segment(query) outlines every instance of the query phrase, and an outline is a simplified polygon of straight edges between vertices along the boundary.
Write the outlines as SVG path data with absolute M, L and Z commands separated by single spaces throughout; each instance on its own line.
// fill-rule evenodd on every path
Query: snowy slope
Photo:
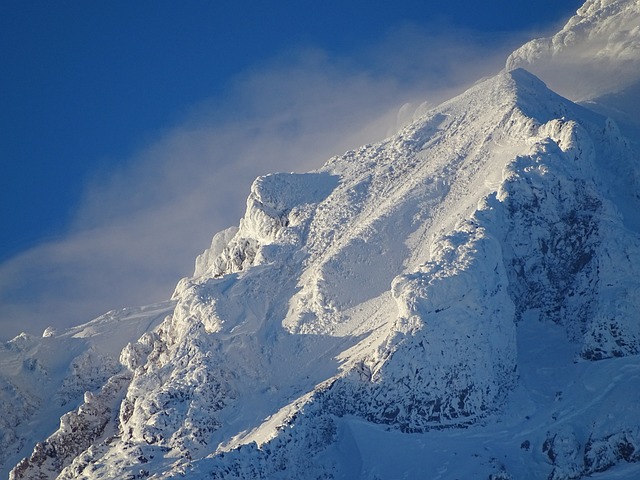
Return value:
M 119 353 L 128 342 L 135 341 L 146 331 L 152 329 L 171 313 L 173 302 L 166 302 L 161 304 L 110 312 L 86 324 L 59 332 L 47 329 L 41 338 L 23 334 L 0 346 L 0 467 L 0 478 L 6 478 L 14 465 L 33 450 L 35 439 L 44 439 L 57 429 L 62 415 L 82 403 L 85 392 L 98 389 L 113 375 L 122 369 L 118 362 Z
M 531 41 L 514 52 L 507 61 L 507 69 L 524 68 L 543 79 L 551 89 L 576 102 L 588 104 L 589 108 L 599 111 L 615 119 L 620 125 L 623 131 L 635 139 L 640 138 L 640 118 L 637 113 L 640 109 L 640 3 L 636 0 L 588 0 L 561 30 L 551 37 Z
M 129 342 L 111 365 L 108 375 L 86 375 L 93 383 L 81 406 L 63 416 L 60 427 L 12 471 L 11 478 L 434 478 L 639 478 L 640 472 L 640 236 L 639 157 L 613 120 L 559 96 L 532 74 L 515 66 L 526 57 L 534 67 L 535 41 L 510 57 L 509 69 L 436 108 L 392 138 L 331 159 L 321 169 L 304 174 L 279 173 L 258 178 L 253 184 L 240 225 L 216 234 L 209 249 L 197 259 L 194 277 L 180 280 L 171 303 L 95 321 L 71 333 L 30 341 L 27 352 L 55 338 L 70 353 L 50 359 L 47 364 L 69 365 L 73 339 L 96 333 L 93 349 L 115 329 L 123 334 L 109 346 Z M 586 22 L 594 30 L 608 29 L 621 10 L 635 16 L 637 3 L 589 1 L 563 31 Z M 36 388 L 30 414 L 42 423 L 42 391 Z M 2 372 L 9 371 L 13 356 L 6 354 Z M 24 439 L 48 433 L 25 432 Z M 18 370 L 12 378 L 28 378 Z

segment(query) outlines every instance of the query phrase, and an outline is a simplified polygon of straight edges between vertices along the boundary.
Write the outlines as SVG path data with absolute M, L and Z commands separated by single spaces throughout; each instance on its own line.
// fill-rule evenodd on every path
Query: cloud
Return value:
M 239 222 L 251 182 L 258 175 L 276 171 L 305 171 L 320 167 L 330 157 L 360 145 L 380 140 L 411 118 L 424 100 L 436 104 L 476 80 L 500 70 L 509 51 L 523 39 L 516 37 L 483 37 L 459 30 L 436 28 L 427 31 L 406 24 L 389 32 L 377 45 L 339 57 L 314 49 L 293 50 L 254 67 L 230 81 L 225 95 L 196 104 L 179 124 L 158 133 L 157 138 L 115 170 L 98 172 L 88 184 L 66 236 L 31 249 L 0 265 L 0 320 L 4 339 L 23 331 L 40 334 L 48 324 L 63 328 L 85 322 L 110 309 L 167 300 L 179 278 L 192 274 L 195 257 L 208 247 L 213 233 Z
M 579 9 L 576 15 L 571 18 L 566 26 L 552 36 L 531 41 L 521 47 L 510 56 L 507 62 L 507 69 L 521 67 L 527 69 L 541 78 L 555 91 L 574 101 L 583 102 L 593 101 L 605 96 L 619 93 L 640 83 L 640 5 L 633 1 L 620 1 L 616 2 L 589 2 Z M 637 110 L 632 110 L 632 116 L 637 118 Z

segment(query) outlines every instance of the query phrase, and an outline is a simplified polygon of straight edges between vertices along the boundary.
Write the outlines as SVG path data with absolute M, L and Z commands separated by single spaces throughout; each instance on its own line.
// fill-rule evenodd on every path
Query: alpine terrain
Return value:
M 431 110 L 391 138 L 333 158 L 317 170 L 305 174 L 277 173 L 255 179 L 240 224 L 216 234 L 209 249 L 197 258 L 194 276 L 179 281 L 172 299 L 165 303 L 111 312 L 84 325 L 62 331 L 47 329 L 41 339 L 24 334 L 0 346 L 0 465 L 10 479 L 455 479 L 640 479 L 640 116 L 640 2 L 636 0 L 589 0 L 556 36 L 527 43 L 508 58 L 505 70 Z

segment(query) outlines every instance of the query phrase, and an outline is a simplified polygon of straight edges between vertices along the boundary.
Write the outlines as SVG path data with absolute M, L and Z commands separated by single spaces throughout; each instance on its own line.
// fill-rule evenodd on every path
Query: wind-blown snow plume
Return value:
M 319 166 L 329 157 L 368 142 L 377 141 L 406 123 L 425 98 L 435 103 L 481 76 L 497 71 L 508 48 L 514 47 L 514 37 L 501 38 L 501 43 L 477 38 L 467 32 L 430 33 L 407 27 L 396 29 L 367 51 L 354 54 L 356 58 L 333 58 L 322 52 L 311 50 L 291 52 L 240 75 L 227 89 L 224 100 L 209 99 L 193 107 L 188 117 L 159 135 L 155 141 L 132 156 L 117 172 L 100 172 L 88 186 L 83 201 L 77 206 L 68 235 L 34 248 L 0 265 L 0 320 L 3 326 L 0 336 L 7 340 L 23 330 L 39 335 L 48 325 L 69 327 L 112 308 L 158 301 L 168 297 L 178 278 L 189 274 L 194 257 L 208 242 L 213 232 L 238 223 L 247 190 L 255 176 L 273 171 L 304 171 Z M 397 108 L 407 103 L 401 116 Z
M 507 69 L 524 68 L 539 76 L 555 91 L 577 102 L 588 102 L 592 108 L 617 120 L 625 133 L 635 138 L 640 131 L 640 123 L 637 113 L 640 108 L 640 22 L 640 4 L 634 0 L 588 0 L 560 31 L 552 36 L 531 41 L 514 52 L 507 60 Z

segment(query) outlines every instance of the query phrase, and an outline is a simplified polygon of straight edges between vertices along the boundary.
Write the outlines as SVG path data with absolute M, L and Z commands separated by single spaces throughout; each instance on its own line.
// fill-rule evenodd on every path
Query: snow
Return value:
M 257 178 L 251 189 L 240 225 L 220 232 L 196 262 L 194 276 L 179 281 L 171 302 L 115 312 L 60 334 L 49 328 L 41 339 L 21 335 L 0 350 L 0 368 L 7 402 L 27 405 L 15 415 L 7 409 L 4 445 L 22 442 L 9 459 L 12 465 L 39 439 L 32 455 L 17 466 L 10 478 L 359 478 L 368 480 L 394 478 L 576 478 L 609 474 L 611 478 L 636 478 L 640 473 L 640 282 L 636 274 L 640 265 L 638 155 L 615 121 L 560 97 L 530 72 L 514 67 L 525 59 L 535 66 L 543 43 L 532 42 L 511 56 L 510 69 L 478 84 L 460 96 L 431 109 L 389 139 L 332 158 L 320 169 L 304 174 L 278 173 Z M 563 55 L 583 45 L 636 17 L 632 1 L 589 1 L 554 40 L 550 55 Z M 602 56 L 636 51 L 619 36 L 610 37 Z M 67 405 L 43 406 L 47 393 L 60 390 Z M 50 420 L 64 413 L 57 431 Z
M 507 60 L 507 69 L 523 68 L 535 74 L 547 83 L 552 90 L 576 102 L 586 105 L 592 110 L 615 119 L 623 133 L 632 139 L 640 139 L 640 120 L 637 113 L 640 109 L 640 6 L 636 0 L 588 0 L 567 23 L 561 30 L 551 37 L 536 39 L 516 50 Z
M 583 101 L 600 97 L 609 93 L 621 91 L 640 80 L 640 6 L 636 0 L 588 0 L 567 23 L 564 28 L 551 37 L 533 40 L 515 51 L 507 61 L 507 69 L 524 68 L 545 79 L 554 90 L 574 101 Z
M 172 301 L 139 308 L 130 308 L 110 312 L 86 324 L 61 331 L 47 328 L 41 338 L 23 334 L 0 346 L 1 421 L 0 454 L 0 477 L 7 477 L 10 469 L 33 449 L 36 440 L 44 439 L 55 431 L 62 415 L 82 403 L 86 392 L 98 389 L 119 369 L 117 360 L 121 350 L 129 342 L 135 342 L 144 332 L 154 329 L 173 309 Z

